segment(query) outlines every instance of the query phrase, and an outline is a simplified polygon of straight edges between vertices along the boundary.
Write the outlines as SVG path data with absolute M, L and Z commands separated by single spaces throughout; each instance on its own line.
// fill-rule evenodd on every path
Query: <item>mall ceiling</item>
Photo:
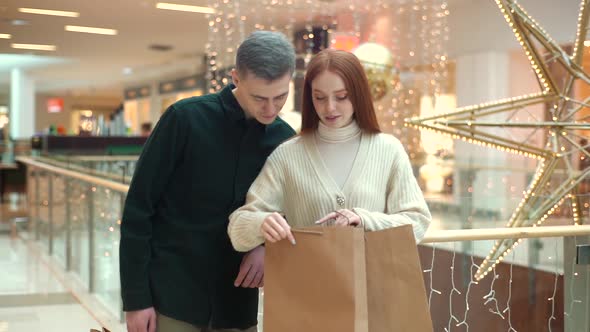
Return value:
M 122 94 L 121 87 L 139 81 L 148 80 L 153 77 L 175 76 L 200 70 L 203 61 L 204 47 L 207 37 L 207 22 L 205 14 L 157 9 L 155 0 L 111 0 L 101 1 L 79 0 L 0 0 L 0 34 L 11 34 L 11 39 L 0 39 L 0 83 L 8 84 L 10 69 L 17 65 L 27 69 L 35 79 L 38 91 L 62 91 L 75 90 L 80 93 L 101 91 L 105 93 Z M 78 12 L 80 17 L 51 16 L 19 12 L 17 8 L 39 8 Z M 65 25 L 107 28 L 117 30 L 117 35 L 102 35 L 65 31 Z M 35 51 L 11 48 L 12 43 L 55 45 L 56 51 Z M 208 0 L 184 0 L 192 5 L 206 6 Z M 150 49 L 150 45 L 159 45 L 172 48 L 167 51 Z
M 11 68 L 18 66 L 24 68 L 34 78 L 38 92 L 87 95 L 121 96 L 123 88 L 165 78 L 175 78 L 202 71 L 208 27 L 207 15 L 200 13 L 165 10 L 156 8 L 157 0 L 107 0 L 103 1 L 81 0 L 0 0 L 0 95 L 7 94 Z M 448 0 L 451 11 L 449 27 L 451 31 L 450 54 L 459 49 L 469 52 L 477 52 L 490 48 L 500 49 L 504 40 L 509 41 L 509 47 L 518 47 L 492 0 Z M 558 18 L 550 8 L 553 0 L 521 0 L 522 4 L 549 26 L 549 31 L 553 32 L 552 26 L 564 27 L 566 41 L 573 37 L 579 0 L 563 0 L 562 6 L 566 17 L 572 17 L 571 24 L 564 24 L 560 21 L 548 22 Z M 116 29 L 118 35 L 102 35 L 66 31 L 65 25 L 70 25 Z M 48 16 L 22 12 L 18 8 L 38 8 L 77 12 L 79 17 Z M 35 51 L 11 48 L 13 43 L 55 45 L 55 51 Z M 175 3 L 206 7 L 209 3 L 218 0 L 159 0 Z M 331 0 L 331 5 L 348 4 L 351 0 Z M 163 51 L 151 48 L 152 44 L 171 49 Z M 241 0 L 249 4 L 272 0 Z M 287 20 L 287 15 L 281 15 L 273 20 Z M 557 40 L 564 39 L 557 30 Z M 10 35 L 11 39 L 3 39 L 1 35 Z M 543 9 L 536 12 L 533 5 Z M 483 31 L 478 37 L 477 30 Z

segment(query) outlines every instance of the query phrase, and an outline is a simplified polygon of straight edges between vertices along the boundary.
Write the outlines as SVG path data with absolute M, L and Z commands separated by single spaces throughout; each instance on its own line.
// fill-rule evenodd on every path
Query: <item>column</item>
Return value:
M 16 68 L 11 70 L 10 101 L 9 117 L 10 125 L 10 136 L 14 139 L 28 139 L 34 134 L 35 116 L 35 90 L 34 83 L 22 69 Z

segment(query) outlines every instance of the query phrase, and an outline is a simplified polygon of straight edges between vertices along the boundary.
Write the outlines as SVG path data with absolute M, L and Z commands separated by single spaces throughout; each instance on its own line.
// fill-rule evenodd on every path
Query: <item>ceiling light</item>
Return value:
M 40 50 L 49 51 L 54 51 L 58 48 L 54 45 L 50 45 L 34 44 L 18 44 L 15 43 L 11 44 L 11 47 L 17 49 Z
M 9 21 L 11 25 L 16 26 L 20 26 L 29 25 L 29 21 L 21 19 L 14 19 Z
M 88 27 L 78 26 L 66 25 L 65 28 L 66 31 L 77 32 L 108 35 L 117 35 L 117 30 L 111 29 L 100 28 Z
M 11 39 L 12 36 L 9 34 L 0 34 L 0 39 Z
M 207 7 L 187 5 L 176 4 L 172 3 L 157 3 L 155 8 L 161 9 L 181 11 L 200 13 L 207 14 L 215 14 L 215 10 L 211 8 Z
M 77 12 L 66 11 L 50 10 L 41 9 L 29 8 L 19 8 L 18 11 L 24 13 L 34 14 L 45 15 L 57 16 L 70 17 L 79 17 L 80 14 Z

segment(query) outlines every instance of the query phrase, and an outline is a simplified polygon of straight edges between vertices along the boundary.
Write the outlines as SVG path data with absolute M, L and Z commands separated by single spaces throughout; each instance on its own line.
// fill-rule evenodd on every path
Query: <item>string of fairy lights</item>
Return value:
M 478 284 L 473 277 L 474 269 L 477 269 L 478 265 L 475 264 L 474 257 L 472 251 L 470 259 L 470 266 L 468 267 L 469 271 L 469 282 L 466 289 L 464 299 L 465 297 L 465 309 L 463 319 L 455 325 L 458 327 L 465 326 L 467 331 L 468 331 L 470 327 L 468 321 L 468 316 L 470 308 L 470 294 L 472 287 Z
M 450 269 L 451 271 L 451 285 L 452 287 L 449 296 L 449 309 L 450 315 L 447 327 L 444 328 L 445 332 L 450 332 L 452 329 L 452 325 L 456 326 L 461 323 L 458 318 L 454 315 L 453 308 L 453 294 L 461 295 L 461 292 L 456 288 L 455 279 L 455 263 L 457 251 L 456 246 L 452 252 L 453 252 Z
M 418 133 L 404 126 L 403 119 L 419 114 L 419 103 L 415 102 L 423 94 L 434 95 L 448 85 L 447 61 L 448 27 L 448 3 L 444 0 L 351 0 L 345 1 L 273 0 L 259 1 L 249 0 L 219 1 L 209 0 L 208 5 L 216 11 L 208 16 L 208 41 L 206 45 L 209 92 L 218 91 L 231 82 L 230 72 L 239 43 L 251 32 L 257 30 L 270 30 L 279 31 L 292 38 L 299 57 L 306 65 L 315 52 L 325 47 L 333 47 L 340 36 L 356 37 L 359 44 L 376 41 L 384 31 L 377 31 L 375 26 L 370 24 L 379 18 L 389 17 L 387 33 L 391 38 L 378 41 L 391 52 L 392 63 L 386 66 L 386 74 L 378 73 L 379 77 L 387 77 L 385 84 L 389 92 L 383 100 L 375 102 L 379 121 L 383 129 L 401 139 L 413 159 L 420 153 L 420 142 Z M 400 81 L 401 71 L 413 74 L 407 82 Z M 321 42 L 325 36 L 328 40 L 327 45 Z M 420 66 L 424 63 L 433 64 L 428 66 Z M 418 32 L 423 38 L 416 38 Z
M 491 315 L 496 316 L 499 321 L 504 322 L 506 330 L 510 332 L 517 331 L 512 315 L 513 307 L 513 289 L 521 289 L 528 284 L 527 278 L 523 278 L 524 269 L 520 269 L 517 280 L 521 284 L 515 285 L 514 267 L 530 263 L 528 253 L 520 251 L 518 258 L 515 251 L 511 251 L 510 263 L 502 267 L 494 266 L 487 283 L 475 278 L 475 273 L 480 266 L 476 263 L 477 253 L 475 244 L 472 240 L 469 250 L 463 252 L 456 242 L 449 246 L 445 246 L 442 257 L 438 257 L 435 253 L 441 249 L 434 245 L 431 248 L 431 254 L 430 267 L 423 272 L 432 277 L 432 273 L 439 273 L 440 269 L 450 268 L 450 281 L 438 281 L 439 285 L 444 287 L 444 291 L 439 291 L 430 278 L 428 303 L 431 310 L 439 310 L 433 299 L 436 296 L 445 296 L 448 302 L 447 307 L 449 314 L 448 321 L 437 321 L 437 327 L 447 332 L 456 330 L 469 331 L 471 327 L 479 331 L 482 326 L 471 326 L 482 317 L 471 317 L 470 312 L 474 309 L 481 314 L 483 309 Z M 538 293 L 547 303 L 549 310 L 544 323 L 538 321 L 539 326 L 545 326 L 549 332 L 558 327 L 559 314 L 558 299 L 561 286 L 560 279 L 564 272 L 560 264 L 564 263 L 564 268 L 568 263 L 560 249 L 563 243 L 556 240 L 546 247 L 548 256 L 545 261 L 534 263 L 533 267 L 538 269 L 537 273 L 553 274 L 552 287 Z M 575 305 L 583 303 L 581 298 L 573 296 L 567 309 L 564 313 L 565 318 L 571 320 L 579 318 L 573 314 Z M 449 262 L 441 265 L 440 261 L 445 255 L 449 255 Z M 527 310 L 519 299 L 517 310 Z M 573 289 L 576 287 L 572 279 L 569 291 L 573 295 Z M 457 278 L 469 278 L 457 284 Z M 572 278 L 578 278 L 578 273 L 572 273 Z M 460 301 L 464 302 L 463 309 L 456 308 L 462 306 Z M 480 299 L 476 294 L 485 294 Z M 457 262 L 462 262 L 463 267 L 458 266 Z M 435 262 L 439 267 L 435 270 Z

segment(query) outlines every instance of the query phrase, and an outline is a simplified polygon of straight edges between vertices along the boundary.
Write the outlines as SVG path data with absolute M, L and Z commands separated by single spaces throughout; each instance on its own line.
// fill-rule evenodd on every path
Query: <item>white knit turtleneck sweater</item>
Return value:
M 341 209 L 350 209 L 360 216 L 364 227 L 368 232 L 408 224 L 412 225 L 417 243 L 423 238 L 431 220 L 431 215 L 412 171 L 408 156 L 400 142 L 391 135 L 361 133 L 358 138 L 352 133 L 359 127 L 355 124 L 336 130 L 321 126 L 315 134 L 302 135 L 280 145 L 269 157 L 261 172 L 250 188 L 244 206 L 235 211 L 230 217 L 228 233 L 234 247 L 237 251 L 248 251 L 265 242 L 259 228 L 266 217 L 273 212 L 283 213 L 291 227 L 304 227 L 313 226 L 315 222 L 329 213 Z M 343 160 L 347 161 L 340 170 L 339 165 Z
M 316 143 L 321 156 L 321 160 L 328 171 L 337 184 L 342 189 L 349 176 L 360 145 L 361 137 L 361 131 L 355 120 L 352 123 L 342 128 L 331 128 L 326 126 L 320 122 L 316 136 Z

